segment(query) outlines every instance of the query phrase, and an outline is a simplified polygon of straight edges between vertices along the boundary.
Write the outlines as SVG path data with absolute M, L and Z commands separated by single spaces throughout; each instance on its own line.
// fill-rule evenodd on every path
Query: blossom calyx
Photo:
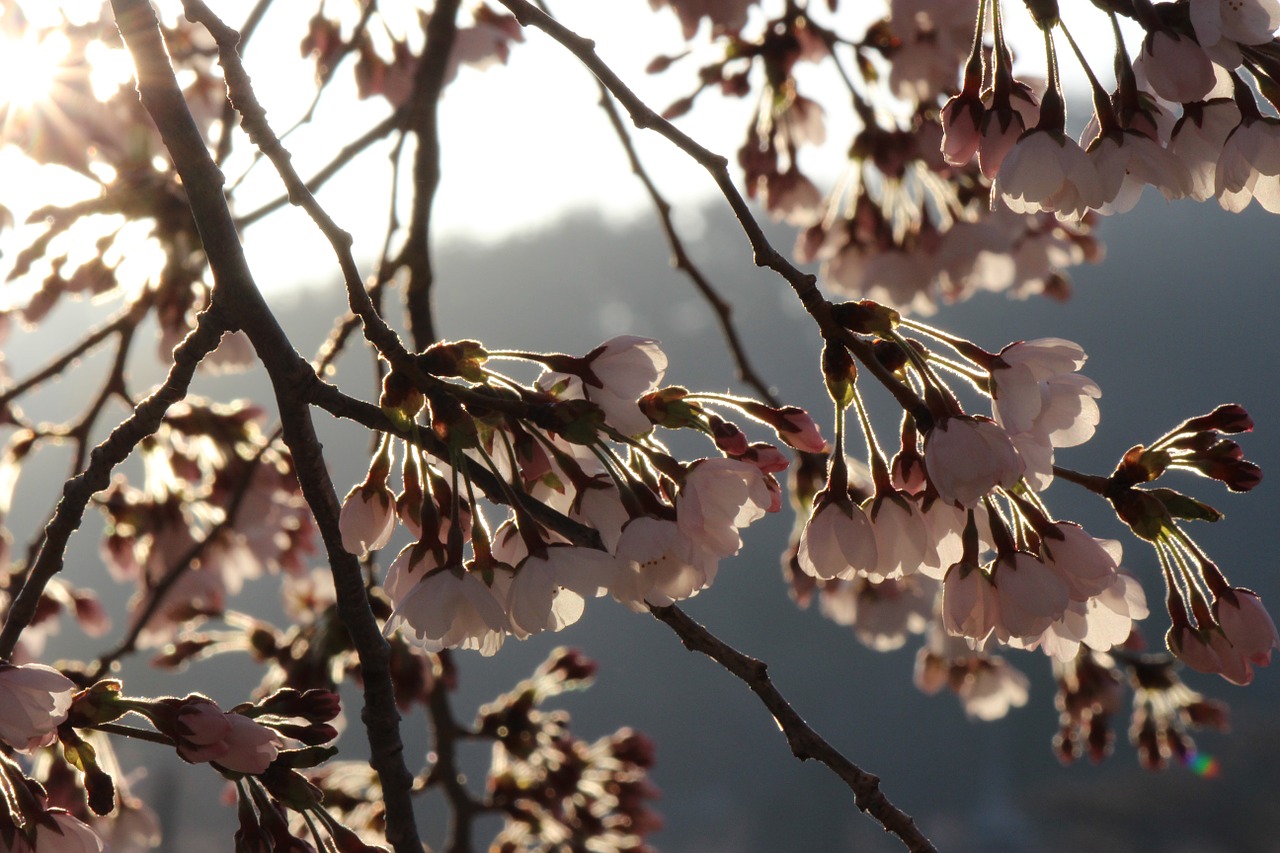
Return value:
M 702 424 L 702 409 L 696 402 L 687 400 L 688 389 L 678 386 L 670 386 L 643 395 L 636 402 L 642 414 L 653 424 L 670 429 L 687 428 L 699 428 Z
M 472 340 L 464 340 L 452 342 L 440 342 L 432 345 L 415 358 L 420 369 L 433 376 L 457 376 L 476 383 L 484 381 L 484 372 L 481 366 L 488 358 L 488 353 L 480 342 Z
M 856 334 L 887 336 L 897 327 L 900 321 L 900 315 L 898 311 L 872 300 L 867 299 L 855 302 L 851 301 L 834 305 L 832 310 L 834 319 L 843 327 Z
M 122 690 L 121 682 L 115 679 L 103 679 L 75 695 L 68 713 L 67 722 L 74 727 L 87 727 L 97 724 L 111 722 L 129 712 L 130 708 L 118 701 Z

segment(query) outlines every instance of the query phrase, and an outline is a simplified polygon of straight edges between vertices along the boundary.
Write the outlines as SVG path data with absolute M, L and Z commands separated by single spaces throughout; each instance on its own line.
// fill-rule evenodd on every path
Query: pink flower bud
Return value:
M 368 552 L 378 550 L 386 545 L 394 529 L 396 516 L 395 497 L 386 487 L 366 487 L 362 485 L 352 489 L 345 498 L 339 518 L 339 528 L 344 549 L 357 556 L 362 556 Z
M 1270 663 L 1272 650 L 1280 646 L 1275 624 L 1256 593 L 1246 589 L 1234 588 L 1213 602 L 1214 614 L 1233 649 L 1252 664 L 1263 666 Z

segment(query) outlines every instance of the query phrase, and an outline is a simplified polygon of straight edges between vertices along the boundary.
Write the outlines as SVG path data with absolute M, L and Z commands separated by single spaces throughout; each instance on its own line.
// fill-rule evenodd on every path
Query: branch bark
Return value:
M 154 10 L 146 0 L 112 0 L 117 24 L 136 65 L 140 98 L 160 132 L 184 186 L 215 282 L 209 312 L 227 319 L 227 329 L 244 329 L 271 378 L 280 413 L 284 440 L 292 455 L 299 482 L 322 535 L 335 584 L 339 613 L 359 656 L 364 684 L 363 718 L 371 752 L 370 763 L 379 776 L 386 808 L 387 839 L 397 853 L 420 853 L 421 848 L 410 796 L 412 776 L 405 765 L 389 665 L 390 650 L 370 607 L 358 559 L 343 549 L 338 528 L 338 498 L 328 474 L 308 406 L 301 394 L 316 374 L 293 347 L 261 295 L 247 265 L 235 224 L 223 194 L 224 177 L 214 162 L 188 110 L 170 64 Z M 216 40 L 235 106 L 245 116 L 244 104 L 235 103 L 236 87 L 248 90 L 248 78 L 234 51 L 240 38 L 200 2 L 184 2 L 188 18 L 207 27 Z M 265 150 L 269 156 L 289 158 L 274 138 L 275 150 Z M 254 103 L 261 126 L 265 126 L 265 113 Z

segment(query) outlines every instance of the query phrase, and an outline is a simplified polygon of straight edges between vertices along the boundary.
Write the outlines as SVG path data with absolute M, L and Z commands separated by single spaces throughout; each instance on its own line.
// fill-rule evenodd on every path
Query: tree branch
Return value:
M 335 584 L 339 613 L 359 657 L 364 684 L 363 719 L 371 751 L 370 764 L 379 775 L 386 808 L 386 837 L 397 853 L 420 853 L 421 848 L 410 796 L 412 777 L 405 765 L 389 665 L 390 651 L 371 609 L 358 560 L 343 549 L 338 528 L 338 503 L 302 391 L 315 375 L 305 360 L 296 352 L 254 282 L 222 190 L 225 179 L 211 157 L 183 99 L 165 49 L 154 10 L 146 0 L 112 0 L 118 26 L 136 65 L 140 98 L 158 128 L 182 180 L 215 282 L 208 312 L 226 311 L 230 328 L 243 328 L 272 380 L 280 412 L 284 440 L 293 457 L 298 480 L 323 538 Z M 239 37 L 200 2 L 183 2 L 188 18 L 207 27 L 217 42 L 232 101 L 243 116 L 248 106 L 238 98 L 243 91 L 252 97 L 249 81 L 235 51 Z M 276 161 L 289 156 L 274 137 L 254 140 Z M 264 111 L 253 101 L 259 125 L 245 125 L 251 137 L 266 124 Z M 360 280 L 348 253 L 343 273 Z M 314 199 L 298 179 L 297 185 L 314 206 Z
M 707 655 L 746 684 L 761 700 L 783 732 L 793 754 L 801 761 L 813 759 L 825 765 L 844 781 L 853 793 L 857 807 L 879 822 L 885 830 L 897 836 L 912 853 L 936 853 L 936 849 L 917 827 L 913 819 L 890 802 L 880 789 L 878 777 L 864 771 L 828 743 L 809 726 L 771 682 L 764 662 L 743 654 L 721 641 L 674 605 L 667 607 L 650 607 L 652 614 L 675 632 L 687 649 Z
M 432 209 L 440 178 L 440 145 L 438 127 L 438 104 L 457 33 L 456 19 L 461 0 L 437 0 L 427 27 L 426 42 L 415 76 L 410 112 L 409 125 L 417 139 L 414 162 L 414 192 L 406 241 L 397 260 L 397 265 L 403 264 L 409 272 L 405 301 L 409 327 L 416 350 L 421 351 L 436 340 L 432 306 L 432 287 L 434 280 L 430 244 L 430 232 Z

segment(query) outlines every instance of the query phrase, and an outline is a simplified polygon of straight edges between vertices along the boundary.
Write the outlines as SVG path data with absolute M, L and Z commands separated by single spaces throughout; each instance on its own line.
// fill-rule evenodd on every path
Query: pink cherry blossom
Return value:
M 995 626 L 997 635 L 1002 639 L 1012 638 L 1031 639 L 1041 634 L 1065 612 L 1070 600 L 1066 582 L 1036 557 L 1026 552 L 1017 551 L 997 557 L 992 573 L 999 602 L 999 616 Z
M 558 631 L 580 619 L 584 609 L 586 598 L 599 596 L 615 585 L 616 561 L 610 554 L 593 549 L 566 545 L 552 545 L 547 547 L 545 556 L 528 555 L 517 566 L 508 590 L 506 605 L 514 635 L 520 639 L 545 631 Z
M 984 721 L 1000 719 L 1007 715 L 1011 708 L 1022 707 L 1027 703 L 1029 695 L 1029 680 L 1026 675 L 998 656 L 991 656 L 981 665 L 975 667 L 960 686 L 958 696 L 967 715 L 972 718 Z
M 877 539 L 870 520 L 862 508 L 846 498 L 831 500 L 824 492 L 818 496 L 812 513 L 801 532 L 797 556 L 800 567 L 805 573 L 819 579 L 828 580 L 836 578 L 849 579 L 875 570 L 878 563 Z
M 510 626 L 504 608 L 487 585 L 473 573 L 455 567 L 438 571 L 418 581 L 397 605 L 387 623 L 387 631 L 404 624 L 427 651 L 436 652 L 446 648 L 477 649 L 483 656 L 491 656 L 499 650 Z
M 1051 436 L 1054 446 L 1065 447 L 1078 445 L 1092 436 L 1098 422 L 1098 407 L 1091 401 L 1101 395 L 1096 384 L 1076 374 L 1087 358 L 1083 350 L 1077 343 L 1057 338 L 1042 338 L 1010 344 L 1000 352 L 990 372 L 995 422 L 1011 434 L 1035 431 Z
M 918 573 L 901 579 L 876 582 L 863 578 L 857 578 L 851 581 L 833 581 L 822 584 L 819 602 L 822 614 L 837 624 L 851 626 L 860 642 L 876 651 L 888 651 L 902 647 L 910 634 L 923 634 L 932 620 L 939 583 Z
M 1241 112 L 1232 98 L 1220 97 L 1201 103 L 1186 104 L 1183 111 L 1170 136 L 1169 149 L 1186 167 L 1188 179 L 1188 195 L 1199 202 L 1215 196 L 1217 166 L 1226 138 L 1240 124 Z
M 424 578 L 427 573 L 441 565 L 439 561 L 440 551 L 420 542 L 405 546 L 388 568 L 383 585 L 384 590 L 394 605 L 399 605 L 418 582 Z
M 0 739 L 15 749 L 26 753 L 57 741 L 56 727 L 66 720 L 76 686 L 72 681 L 53 668 L 39 664 L 25 664 L 16 666 L 3 665 L 0 669 Z
M 225 717 L 231 728 L 225 739 L 226 751 L 215 759 L 218 764 L 238 773 L 257 774 L 265 772 L 285 743 L 275 730 L 239 713 L 226 713 Z
M 1269 210 L 1277 205 L 1275 182 L 1268 179 L 1280 176 L 1280 121 L 1254 115 L 1244 117 L 1239 125 L 1227 135 L 1218 159 L 1215 177 L 1215 193 L 1222 208 L 1236 212 L 1243 210 L 1254 197 Z
M 763 473 L 754 464 L 726 458 L 711 458 L 695 462 L 690 469 L 676 501 L 677 521 L 682 533 L 721 557 L 737 554 L 742 545 L 739 530 L 764 516 L 774 502 Z
M 1097 212 L 1108 215 L 1127 212 L 1135 206 L 1145 186 L 1150 185 L 1157 188 L 1166 199 L 1178 199 L 1187 196 L 1190 179 L 1185 164 L 1153 138 L 1131 129 L 1104 136 L 1089 145 L 1088 153 L 1097 168 L 1108 201 L 1099 208 Z
M 222 709 L 214 701 L 201 697 L 192 697 L 183 703 L 178 713 L 174 732 L 178 754 L 185 760 L 192 763 L 200 763 L 215 760 L 227 751 L 226 741 L 231 732 L 231 725 Z
M 965 416 L 952 416 L 941 419 L 928 434 L 925 441 L 925 462 L 929 478 L 942 500 L 971 508 L 995 487 L 1010 488 L 1017 484 L 1026 468 L 1007 432 L 988 419 Z
M 1224 39 L 1244 45 L 1258 45 L 1270 42 L 1276 29 L 1280 26 L 1280 3 L 1275 0 L 1190 0 L 1190 18 L 1198 42 L 1207 47 L 1212 46 Z
M 809 453 L 820 453 L 826 450 L 827 442 L 823 439 L 813 418 L 806 410 L 795 406 L 788 406 L 778 410 L 778 419 L 775 423 L 779 437 L 789 446 Z
M 16 846 L 14 851 L 30 849 L 34 853 L 103 853 L 107 848 L 101 837 L 90 827 L 72 815 L 60 809 L 51 809 L 46 812 L 49 821 L 36 824 L 34 845 L 30 848 Z
M 618 565 L 614 584 L 610 591 L 614 598 L 635 611 L 644 612 L 648 605 L 665 606 L 691 597 L 712 584 L 718 569 L 718 556 L 702 544 L 685 535 L 675 521 L 639 516 L 624 526 L 616 551 Z
M 951 98 L 944 106 L 941 115 L 943 134 L 942 152 L 945 161 L 952 166 L 963 166 L 969 163 L 977 152 L 982 136 L 979 127 L 983 117 L 983 105 L 976 96 L 968 96 L 962 93 Z
M 656 389 L 666 369 L 668 361 L 656 340 L 624 334 L 606 341 L 582 359 L 576 375 L 546 370 L 535 383 L 544 390 L 565 383 L 560 395 L 566 399 L 584 398 L 596 404 L 604 412 L 605 423 L 624 435 L 632 437 L 646 434 L 652 430 L 652 424 L 640 409 L 637 402 L 640 397 Z
M 877 560 L 874 569 L 867 574 L 873 580 L 885 580 L 898 578 L 931 568 L 941 572 L 936 543 L 931 529 L 918 502 L 905 493 L 889 490 L 883 494 L 878 494 L 867 506 L 866 512 L 871 521 L 876 540 Z
M 1067 586 L 1070 598 L 1074 601 L 1083 602 L 1101 594 L 1113 585 L 1119 563 L 1105 543 L 1092 537 L 1078 525 L 1068 522 L 1060 522 L 1053 525 L 1053 531 L 1042 536 L 1040 554 L 1045 564 L 1063 579 Z M 1112 546 L 1117 550 L 1120 544 L 1112 542 Z
M 1160 29 L 1149 32 L 1143 41 L 1141 49 L 1134 62 L 1135 71 L 1144 75 L 1154 93 L 1168 101 L 1179 103 L 1201 101 L 1213 89 L 1215 78 L 1212 61 L 1198 42 L 1172 31 Z
M 983 570 L 959 562 L 949 569 L 943 581 L 942 624 L 947 633 L 980 642 L 991 633 L 999 616 L 999 600 L 990 578 Z
M 1022 136 L 1004 158 L 992 188 L 992 208 L 998 199 L 1016 213 L 1054 212 L 1062 219 L 1080 218 L 1088 209 L 1097 209 L 1110 200 L 1095 165 L 1075 141 L 1056 131 L 1033 129 Z

